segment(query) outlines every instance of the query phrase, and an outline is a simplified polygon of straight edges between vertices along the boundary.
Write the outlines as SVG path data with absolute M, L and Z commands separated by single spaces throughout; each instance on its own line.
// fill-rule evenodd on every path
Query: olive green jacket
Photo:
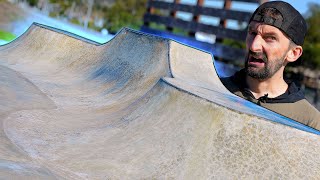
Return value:
M 230 77 L 226 78 L 221 78 L 222 83 L 224 84 L 229 91 L 241 97 L 275 112 L 304 124 L 313 128 L 320 130 L 320 114 L 318 110 L 314 107 L 306 100 L 302 91 L 293 83 L 289 83 L 289 87 L 287 92 L 275 98 L 268 98 L 267 95 L 256 99 L 246 86 L 245 79 L 245 71 L 241 70 L 234 75 Z

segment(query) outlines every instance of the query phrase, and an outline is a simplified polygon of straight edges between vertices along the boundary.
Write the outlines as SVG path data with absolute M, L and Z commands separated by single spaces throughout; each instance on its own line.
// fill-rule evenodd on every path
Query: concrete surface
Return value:
M 213 66 L 211 55 L 166 39 L 148 35 L 128 29 L 123 29 L 116 37 L 106 44 L 97 44 L 45 26 L 33 25 L 28 31 L 16 40 L 4 46 L 0 46 L 0 115 L 1 119 L 0 130 L 0 176 L 4 179 L 227 179 L 320 179 L 320 139 L 319 132 L 235 96 L 227 91 L 220 81 Z

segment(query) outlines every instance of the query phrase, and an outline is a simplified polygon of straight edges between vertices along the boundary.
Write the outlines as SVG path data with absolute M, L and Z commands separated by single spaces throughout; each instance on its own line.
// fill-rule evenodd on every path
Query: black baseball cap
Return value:
M 261 22 L 276 27 L 285 33 L 295 44 L 300 45 L 302 46 L 304 41 L 305 36 L 307 31 L 307 25 L 305 20 L 299 12 L 287 2 L 279 1 L 271 1 L 264 3 L 257 8 L 253 14 L 249 22 L 254 21 Z M 282 15 L 283 19 L 276 19 L 263 13 L 264 8 L 271 8 L 276 10 Z

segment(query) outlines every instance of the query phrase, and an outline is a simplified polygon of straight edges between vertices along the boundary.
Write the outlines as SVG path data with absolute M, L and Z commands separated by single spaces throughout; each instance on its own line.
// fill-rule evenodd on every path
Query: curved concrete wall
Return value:
M 227 91 L 220 81 L 213 66 L 211 55 L 166 39 L 152 36 L 128 29 L 121 30 L 114 39 L 105 44 L 96 44 L 64 32 L 40 25 L 33 25 L 24 35 L 6 46 L 0 46 L 0 78 L 1 88 L 0 103 L 1 131 L 0 142 L 5 145 L 0 147 L 0 176 L 8 179 L 26 177 L 34 179 L 156 179 L 257 179 L 265 178 L 288 179 L 320 179 L 320 139 L 319 132 L 310 128 L 239 98 Z

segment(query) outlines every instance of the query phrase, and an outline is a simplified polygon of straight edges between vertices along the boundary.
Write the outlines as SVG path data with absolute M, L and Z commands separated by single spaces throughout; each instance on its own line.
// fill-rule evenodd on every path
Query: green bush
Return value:
M 38 0 L 27 0 L 27 2 L 28 2 L 30 6 L 36 6 L 38 4 Z
M 17 37 L 13 34 L 12 33 L 1 30 L 0 31 L 0 40 L 11 41 Z
M 72 23 L 78 25 L 82 25 L 82 24 L 81 21 L 80 23 L 78 19 L 74 18 L 73 18 L 69 21 Z
M 110 32 L 114 33 L 121 29 L 124 26 L 136 29 L 140 29 L 143 23 L 143 15 L 146 9 L 146 0 L 125 0 L 127 1 L 120 0 L 116 0 L 112 7 L 107 9 L 104 13 L 105 14 L 105 18 L 107 21 L 106 27 L 109 31 Z
M 308 25 L 308 30 L 303 48 L 302 63 L 305 67 L 308 67 L 314 69 L 320 69 L 320 31 L 319 27 L 320 21 L 320 4 L 316 4 L 313 3 L 309 4 L 309 13 L 306 19 L 306 21 Z

